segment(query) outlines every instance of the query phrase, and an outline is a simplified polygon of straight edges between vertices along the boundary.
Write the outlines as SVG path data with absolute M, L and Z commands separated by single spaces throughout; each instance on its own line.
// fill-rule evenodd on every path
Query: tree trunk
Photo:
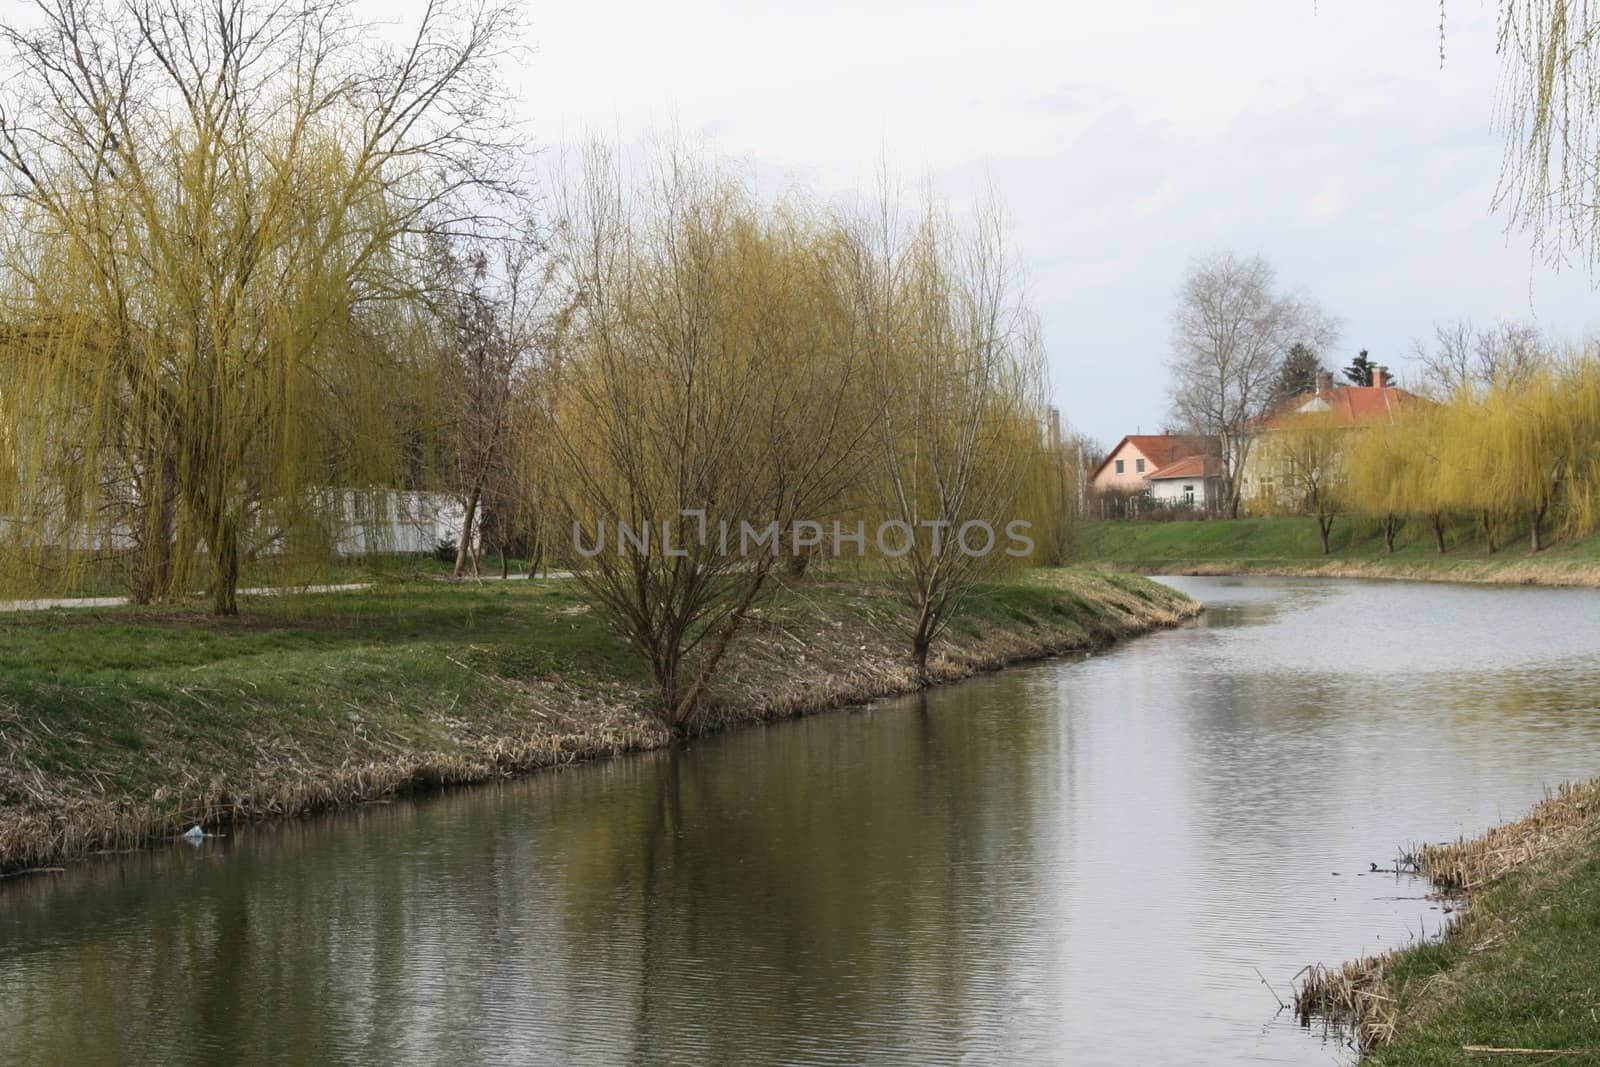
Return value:
M 1318 523 L 1322 554 L 1326 555 L 1330 554 L 1329 536 L 1334 519 L 1331 515 L 1325 518 L 1318 516 Z
M 1479 514 L 1484 528 L 1488 552 L 1492 554 L 1498 550 L 1494 539 L 1494 532 L 1491 514 L 1488 510 L 1484 510 Z
M 709 682 L 764 582 L 768 567 L 764 562 L 751 573 L 745 592 L 702 659 L 695 677 L 688 690 L 673 710 L 673 724 L 675 729 L 687 728 L 698 717 L 699 707 Z
M 149 498 L 142 503 L 146 513 L 142 524 L 131 600 L 135 605 L 146 605 L 165 598 L 171 591 L 176 500 L 176 473 L 170 456 L 157 455 L 147 459 L 147 470 L 151 471 L 151 480 L 145 489 Z
M 1385 516 L 1383 523 L 1386 547 L 1389 554 L 1393 554 L 1395 550 L 1395 539 L 1400 522 L 1399 517 L 1391 513 Z
M 1430 516 L 1433 530 L 1435 535 L 1438 554 L 1445 554 L 1447 550 L 1442 518 L 1442 514 L 1433 512 Z
M 912 636 L 912 659 L 918 682 L 924 684 L 927 680 L 927 664 L 931 646 L 933 625 L 933 615 L 931 605 L 932 591 L 925 591 L 921 598 L 922 602 Z
M 1541 551 L 1543 546 L 1542 529 L 1542 523 L 1548 509 L 1548 505 L 1542 505 L 1532 510 L 1530 530 L 1531 552 L 1536 554 Z
M 481 493 L 480 487 L 474 486 L 469 496 L 464 512 L 463 525 L 458 544 L 453 576 L 458 579 L 462 577 L 471 552 L 473 530 Z M 474 570 L 476 574 L 476 564 Z
M 219 524 L 212 548 L 214 582 L 212 614 L 216 616 L 234 616 L 238 614 L 237 593 L 240 565 L 240 560 L 237 528 L 230 520 Z

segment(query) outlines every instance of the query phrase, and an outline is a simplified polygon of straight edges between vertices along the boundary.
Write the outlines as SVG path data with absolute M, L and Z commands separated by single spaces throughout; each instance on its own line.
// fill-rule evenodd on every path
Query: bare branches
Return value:
M 1170 400 L 1174 419 L 1190 431 L 1215 437 L 1230 509 L 1237 515 L 1244 467 L 1251 441 L 1250 424 L 1263 414 L 1273 398 L 1281 362 L 1294 344 L 1303 343 L 1316 352 L 1325 349 L 1336 339 L 1340 325 L 1307 297 L 1279 292 L 1275 270 L 1261 257 L 1241 257 L 1225 251 L 1197 259 L 1186 276 L 1172 320 Z
M 1535 323 L 1503 320 L 1485 329 L 1475 329 L 1468 318 L 1435 323 L 1433 347 L 1429 348 L 1419 341 L 1413 342 L 1413 353 L 1422 366 L 1424 383 L 1437 395 L 1446 397 L 1462 391 L 1485 391 L 1497 385 L 1523 381 L 1550 367 L 1555 362 L 1555 344 Z

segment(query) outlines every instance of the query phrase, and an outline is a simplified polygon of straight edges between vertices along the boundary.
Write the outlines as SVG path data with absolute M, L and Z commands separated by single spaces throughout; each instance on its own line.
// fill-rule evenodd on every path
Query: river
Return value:
M 312 820 L 251 826 L 196 848 L 181 844 L 0 884 L 0 1062 L 313 1064 L 994 1062 L 1331 1064 L 1351 1060 L 1337 1037 L 1303 1031 L 1279 1006 L 1300 966 L 1392 947 L 1438 929 L 1443 914 L 1415 878 L 1368 873 L 1410 842 L 1445 839 L 1520 815 L 1557 782 L 1600 774 L 1600 592 L 1288 579 L 1167 579 L 1210 605 L 1201 623 L 1128 642 L 1103 654 L 1041 663 L 869 708 L 730 733 L 684 747 Z

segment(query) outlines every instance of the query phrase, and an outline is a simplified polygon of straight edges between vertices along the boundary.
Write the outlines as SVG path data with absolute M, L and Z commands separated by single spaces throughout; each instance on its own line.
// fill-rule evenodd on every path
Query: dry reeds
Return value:
M 1584 783 L 1562 785 L 1522 819 L 1496 827 L 1477 837 L 1444 844 L 1424 845 L 1414 853 L 1415 864 L 1443 893 L 1464 894 L 1498 879 L 1539 856 L 1569 843 L 1600 814 L 1600 778 Z
M 1357 1048 L 1367 1049 L 1392 1042 L 1398 1022 L 1397 998 L 1387 988 L 1388 969 L 1394 955 L 1380 954 L 1346 962 L 1335 970 L 1319 964 L 1306 967 L 1296 976 L 1293 1008 L 1302 1026 L 1309 1027 L 1314 1017 L 1336 1026 L 1349 1026 Z
M 1540 857 L 1575 842 L 1600 816 L 1600 779 L 1578 784 L 1563 784 L 1522 819 L 1493 828 L 1478 837 L 1442 844 L 1427 844 L 1402 854 L 1396 868 L 1410 870 L 1427 877 L 1442 896 L 1464 897 Z M 1386 953 L 1343 963 L 1337 970 L 1318 965 L 1305 967 L 1295 979 L 1294 1007 L 1302 1025 L 1309 1026 L 1314 1017 L 1336 1026 L 1349 1026 L 1357 1047 L 1364 1050 L 1390 1043 L 1400 1022 L 1399 993 L 1392 980 L 1392 965 L 1398 953 Z M 1446 937 L 1461 929 L 1451 925 Z

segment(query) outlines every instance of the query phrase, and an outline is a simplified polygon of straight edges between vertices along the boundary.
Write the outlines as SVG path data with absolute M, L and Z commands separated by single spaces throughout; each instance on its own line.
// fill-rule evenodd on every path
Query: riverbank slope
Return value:
M 75 610 L 15 614 L 0 619 L 0 870 L 38 867 L 92 852 L 137 847 L 194 825 L 303 814 L 414 789 L 473 782 L 547 766 L 667 745 L 671 737 L 645 712 L 649 686 L 634 657 L 569 581 L 447 584 L 424 579 L 337 593 L 256 599 L 237 619 L 211 620 L 197 608 Z M 786 589 L 754 612 L 713 693 L 710 728 L 809 713 L 916 689 L 903 641 L 906 611 L 892 590 L 873 583 L 816 577 Z M 1162 585 L 1126 575 L 1043 569 L 1021 573 L 978 589 L 929 664 L 936 681 L 950 681 L 1017 661 L 1095 646 L 1191 618 L 1201 606 Z
M 1320 1016 L 1351 1027 L 1368 1052 L 1362 1063 L 1371 1067 L 1440 1067 L 1466 1062 L 1600 1063 L 1600 784 L 1599 780 L 1564 788 L 1524 818 L 1472 839 L 1423 848 L 1411 861 L 1446 895 L 1466 897 L 1467 907 L 1442 939 L 1421 943 L 1396 953 L 1349 962 L 1336 971 L 1313 971 L 1296 992 L 1302 1016 Z
M 1490 553 L 1480 531 L 1461 521 L 1447 528 L 1447 553 L 1438 554 L 1431 526 L 1413 520 L 1400 529 L 1394 553 L 1389 553 L 1376 521 L 1338 519 L 1330 539 L 1331 553 L 1323 556 L 1314 519 L 1276 517 L 1203 521 L 1168 521 L 1118 520 L 1086 522 L 1074 527 L 1071 554 L 1073 565 L 1146 574 L 1214 575 L 1219 574 L 1392 578 L 1419 580 L 1600 587 L 1600 536 L 1558 542 L 1536 555 L 1529 554 L 1527 541 L 1511 530 L 1498 531 L 1495 551 Z

